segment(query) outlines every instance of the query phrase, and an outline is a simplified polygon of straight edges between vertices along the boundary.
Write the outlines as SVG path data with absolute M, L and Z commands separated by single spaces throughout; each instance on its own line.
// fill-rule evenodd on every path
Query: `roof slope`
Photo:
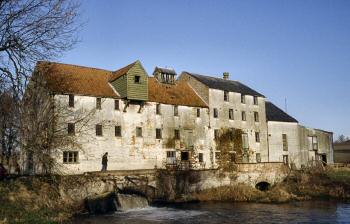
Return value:
M 289 115 L 271 102 L 266 101 L 266 105 L 265 103 L 266 109 L 266 113 L 267 121 L 272 121 L 289 122 L 293 122 L 298 123 L 298 121 L 294 118 Z
M 109 80 L 112 74 L 111 71 L 101 69 L 85 67 L 81 66 L 58 63 L 50 62 L 38 62 L 37 66 L 37 70 L 42 74 L 46 81 L 50 90 L 59 93 L 71 94 L 86 95 L 106 97 L 118 97 L 118 95 L 109 84 Z
M 240 93 L 246 95 L 250 95 L 263 97 L 265 96 L 261 94 L 247 86 L 237 81 L 229 80 L 225 80 L 225 79 L 207 76 L 196 74 L 195 73 L 183 72 L 190 75 L 210 88 L 215 89 L 217 89 L 231 92 L 235 92 Z
M 207 105 L 185 81 L 176 81 L 175 85 L 170 84 L 166 84 L 160 83 L 157 79 L 153 77 L 149 77 L 149 101 L 163 103 L 165 104 L 180 105 L 198 107 L 208 107 Z
M 135 62 L 128 65 L 112 73 L 111 77 L 110 77 L 109 81 L 112 82 L 128 72 L 138 61 L 135 61 Z

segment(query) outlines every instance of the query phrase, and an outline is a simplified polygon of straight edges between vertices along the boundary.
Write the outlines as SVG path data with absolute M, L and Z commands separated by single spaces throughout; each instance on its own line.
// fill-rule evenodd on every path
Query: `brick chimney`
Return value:
M 228 80 L 229 78 L 229 72 L 224 72 L 223 74 L 223 78 L 224 80 Z

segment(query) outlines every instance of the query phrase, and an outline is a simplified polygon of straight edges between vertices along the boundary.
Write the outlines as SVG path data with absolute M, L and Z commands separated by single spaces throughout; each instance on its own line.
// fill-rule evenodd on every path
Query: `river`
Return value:
M 131 210 L 124 212 L 116 212 L 112 214 L 97 216 L 85 216 L 77 217 L 73 223 L 102 224 L 118 224 L 125 223 L 132 224 L 165 223 L 198 223 L 202 224 L 207 223 L 295 223 L 350 223 L 350 203 L 341 203 L 325 201 L 308 201 L 304 202 L 294 202 L 279 204 L 249 203 L 228 203 L 218 202 L 192 203 L 180 204 L 163 207 L 149 207 L 141 209 Z

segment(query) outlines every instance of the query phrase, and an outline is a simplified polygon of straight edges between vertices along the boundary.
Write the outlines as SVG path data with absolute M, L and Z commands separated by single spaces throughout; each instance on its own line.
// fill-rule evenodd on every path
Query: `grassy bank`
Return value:
M 20 178 L 12 179 L 0 181 L 0 223 L 34 223 L 38 224 L 51 223 L 61 223 L 71 217 L 73 209 L 61 200 L 56 180 L 52 177 L 22 177 Z
M 303 171 L 294 171 L 282 182 L 277 184 L 267 191 L 260 191 L 251 186 L 240 184 L 232 186 L 228 186 L 209 189 L 200 192 L 193 195 L 193 198 L 201 201 L 236 201 L 269 202 L 276 202 L 278 203 L 291 201 L 302 200 L 321 199 L 350 200 L 350 169 L 338 169 L 328 168 L 324 170 L 320 169 L 311 169 Z

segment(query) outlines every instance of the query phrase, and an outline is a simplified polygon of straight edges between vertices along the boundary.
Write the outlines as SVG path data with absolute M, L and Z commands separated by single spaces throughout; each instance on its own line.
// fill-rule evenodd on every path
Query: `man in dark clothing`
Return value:
M 102 160 L 102 170 L 100 171 L 107 171 L 108 156 L 108 152 L 107 152 L 103 155 Z

